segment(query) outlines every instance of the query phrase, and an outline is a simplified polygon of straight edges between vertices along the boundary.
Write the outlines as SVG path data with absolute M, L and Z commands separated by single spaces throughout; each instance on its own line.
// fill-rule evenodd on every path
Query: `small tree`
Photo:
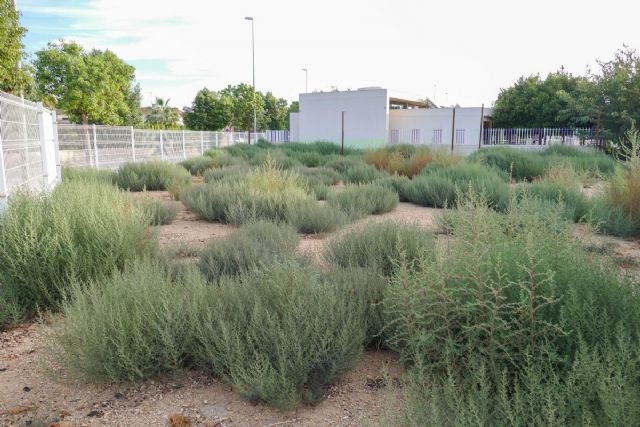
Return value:
M 19 20 L 20 14 L 17 9 L 13 0 L 0 0 L 0 90 L 11 93 L 19 94 L 17 93 L 28 90 L 32 82 L 27 66 L 21 66 L 25 58 L 24 48 L 22 40 L 27 30 L 19 24 Z

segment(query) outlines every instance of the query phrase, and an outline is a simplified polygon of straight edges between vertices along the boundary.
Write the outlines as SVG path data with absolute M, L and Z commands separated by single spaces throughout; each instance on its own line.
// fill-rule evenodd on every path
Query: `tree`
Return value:
M 170 107 L 169 104 L 170 99 L 165 99 L 157 97 L 151 108 L 151 111 L 145 119 L 145 123 L 153 127 L 166 128 L 177 128 L 180 124 L 180 116 L 177 108 Z
M 220 92 L 220 96 L 228 96 L 233 100 L 232 115 L 230 124 L 233 128 L 246 130 L 253 128 L 254 106 L 254 96 L 252 86 L 242 83 L 236 86 L 228 86 Z M 257 123 L 261 129 L 260 124 L 264 123 L 264 100 L 260 93 L 256 91 L 255 98 Z
M 130 120 L 135 120 L 137 114 L 135 110 L 139 107 L 139 89 L 135 84 L 135 68 L 127 64 L 111 51 L 92 50 L 88 52 L 75 42 L 60 42 L 49 43 L 47 48 L 36 53 L 35 67 L 36 71 L 36 85 L 48 106 L 61 108 L 73 122 L 90 123 L 98 123 L 110 125 L 124 125 L 135 124 Z
M 609 139 L 618 140 L 622 139 L 624 133 L 630 129 L 634 123 L 640 123 L 640 56 L 631 48 L 625 46 L 616 52 L 612 61 L 598 61 L 602 74 L 593 76 L 598 88 L 597 95 L 598 126 L 603 136 Z
M 287 128 L 285 129 L 291 129 L 290 118 L 290 113 L 300 112 L 299 111 L 299 101 L 293 101 L 290 105 L 287 114 Z
M 521 77 L 514 86 L 501 90 L 493 109 L 493 119 L 496 126 L 501 127 L 523 127 L 527 128 L 544 127 L 560 127 L 593 126 L 595 122 L 595 87 L 593 82 L 585 77 L 576 77 L 563 71 L 555 73 L 550 73 L 543 81 L 538 74 L 527 77 Z
M 197 93 L 191 107 L 185 110 L 184 121 L 186 127 L 195 130 L 219 130 L 231 124 L 233 113 L 233 100 L 230 96 L 221 94 L 210 90 L 205 87 Z
M 288 124 L 288 113 L 289 109 L 288 100 L 281 98 L 277 98 L 270 92 L 265 93 L 267 94 L 262 95 L 265 108 L 263 119 L 260 128 L 264 129 L 279 130 L 287 129 Z
M 22 40 L 27 30 L 19 24 L 19 20 L 20 14 L 17 10 L 14 0 L 0 0 L 0 90 L 14 94 L 29 91 L 32 81 L 29 71 L 29 67 L 23 63 L 26 57 Z

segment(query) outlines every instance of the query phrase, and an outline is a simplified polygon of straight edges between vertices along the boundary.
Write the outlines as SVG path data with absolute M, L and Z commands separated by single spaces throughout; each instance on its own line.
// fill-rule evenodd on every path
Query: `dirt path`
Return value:
M 330 390 L 328 397 L 315 407 L 304 407 L 288 413 L 282 413 L 266 405 L 244 401 L 226 385 L 216 379 L 196 371 L 181 372 L 169 377 L 136 384 L 80 384 L 69 381 L 62 372 L 52 376 L 44 372 L 40 362 L 43 350 L 41 336 L 47 326 L 33 324 L 0 334 L 0 426 L 47 425 L 62 419 L 70 426 L 166 426 L 170 416 L 176 414 L 186 417 L 196 426 L 265 426 L 281 422 L 288 426 L 358 426 L 366 422 L 377 426 L 379 417 L 390 408 L 388 400 L 392 392 L 385 388 L 383 379 L 387 373 L 390 379 L 400 378 L 401 370 L 393 353 L 370 350 L 365 352 L 356 368 L 345 375 Z

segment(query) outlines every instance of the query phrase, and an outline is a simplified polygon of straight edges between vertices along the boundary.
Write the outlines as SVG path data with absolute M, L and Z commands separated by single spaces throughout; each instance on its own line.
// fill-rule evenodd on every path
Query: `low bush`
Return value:
M 152 199 L 150 200 L 140 200 L 138 202 L 150 224 L 155 226 L 168 224 L 175 220 L 178 212 L 178 208 L 175 203 L 170 203 Z
M 229 181 L 231 182 L 243 180 L 246 176 L 252 169 L 248 165 L 240 164 L 236 165 L 212 169 L 207 170 L 203 175 L 203 179 L 205 183 L 221 182 L 225 181 Z
M 381 223 L 365 225 L 336 237 L 328 242 L 324 254 L 324 259 L 330 264 L 351 268 L 355 267 L 374 268 L 386 275 L 391 275 L 402 258 L 409 264 L 426 253 L 433 253 L 434 239 L 430 233 L 414 225 L 389 222 Z
M 72 181 L 60 183 L 50 195 L 36 196 L 18 193 L 13 195 L 7 209 L 0 216 L 0 298 L 20 306 L 24 311 L 33 311 L 38 307 L 42 308 L 55 307 L 70 284 L 75 281 L 83 282 L 110 274 L 113 270 L 124 267 L 126 261 L 155 251 L 156 243 L 147 230 L 147 220 L 143 212 L 134 204 L 129 195 L 112 186 L 95 182 Z
M 391 146 L 367 152 L 364 156 L 365 161 L 379 170 L 385 171 L 393 175 L 402 175 L 411 177 L 417 174 L 426 166 L 433 161 L 434 157 L 430 149 L 425 147 L 417 148 L 411 145 L 391 145 Z
M 262 221 L 240 227 L 224 240 L 213 240 L 200 254 L 199 268 L 209 281 L 219 281 L 222 276 L 232 276 L 252 270 L 265 264 L 271 263 L 278 259 L 288 259 L 292 257 L 298 243 L 298 236 L 295 229 L 287 225 L 279 225 L 274 223 Z
M 279 169 L 292 169 L 300 166 L 301 164 L 298 159 L 288 156 L 282 150 L 264 150 L 257 153 L 248 160 L 249 165 L 254 166 L 260 166 L 267 162 L 269 162 Z
M 399 198 L 400 202 L 405 202 L 410 201 L 409 196 L 409 192 L 412 186 L 412 180 L 404 176 L 393 175 L 379 179 L 373 181 L 373 184 L 391 189 L 397 193 Z
M 371 214 L 381 214 L 393 210 L 399 202 L 398 195 L 392 190 L 381 186 L 369 184 L 370 185 L 354 185 L 346 187 L 343 191 L 330 193 L 327 197 L 328 204 L 342 210 L 349 218 L 354 219 L 362 217 Z
M 570 187 L 566 187 L 561 184 L 554 182 L 541 181 L 536 183 L 519 185 L 516 190 L 516 194 L 521 198 L 525 193 L 529 196 L 540 200 L 548 204 L 560 204 L 566 218 L 571 221 L 576 222 L 586 219 L 591 210 L 592 206 L 588 199 L 578 190 Z
M 216 167 L 215 164 L 214 158 L 207 156 L 198 157 L 187 159 L 181 162 L 180 165 L 190 172 L 190 174 L 195 176 L 199 176 L 203 175 L 206 170 Z
M 222 280 L 218 286 L 208 288 L 192 299 L 194 307 L 187 311 L 198 315 L 189 323 L 196 326 L 193 334 L 196 340 L 195 356 L 199 364 L 227 381 L 246 399 L 265 401 L 281 410 L 292 410 L 302 403 L 315 403 L 324 396 L 328 387 L 338 376 L 354 366 L 361 352 L 365 336 L 364 319 L 358 305 L 339 297 L 332 287 L 326 286 L 316 274 L 291 263 L 276 264 L 232 280 Z
M 333 156 L 325 162 L 325 167 L 332 169 L 342 174 L 346 173 L 351 169 L 355 167 L 360 167 L 366 165 L 360 156 L 350 155 L 352 156 Z
M 347 216 L 339 209 L 329 205 L 319 205 L 316 201 L 310 200 L 300 202 L 290 205 L 285 214 L 286 220 L 298 230 L 298 232 L 309 234 L 324 233 L 335 231 L 339 227 L 347 222 Z
M 539 154 L 534 152 L 529 152 L 509 147 L 492 147 L 479 150 L 469 156 L 469 161 L 475 161 L 490 167 L 498 169 L 508 174 L 514 179 L 520 181 L 524 180 L 529 181 L 543 176 L 549 162 Z
M 311 186 L 315 184 L 321 184 L 329 186 L 337 184 L 341 179 L 341 175 L 337 172 L 335 170 L 323 167 L 319 167 L 315 168 L 301 168 L 297 170 L 300 175 L 306 179 L 307 183 Z
M 119 168 L 116 173 L 115 180 L 116 185 L 123 189 L 131 191 L 146 191 L 169 190 L 181 188 L 191 183 L 191 176 L 185 169 L 179 166 L 164 162 L 146 162 L 142 163 L 126 163 Z
M 179 368 L 189 356 L 190 340 L 187 312 L 190 295 L 198 288 L 205 288 L 204 280 L 197 274 L 190 273 L 182 276 L 176 282 L 168 270 L 158 262 L 146 260 L 131 264 L 123 273 L 117 272 L 109 278 L 90 282 L 81 286 L 77 283 L 71 286 L 69 296 L 62 305 L 63 316 L 54 321 L 48 353 L 54 362 L 63 366 L 75 377 L 90 381 L 139 381 Z
M 378 179 L 382 178 L 386 176 L 386 174 L 369 165 L 361 164 L 363 165 L 356 165 L 348 169 L 344 174 L 344 179 L 346 183 L 357 184 L 366 184 Z
M 115 176 L 115 172 L 107 169 L 99 169 L 88 167 L 84 167 L 62 166 L 62 181 L 68 182 L 71 181 L 90 181 L 99 182 L 107 184 L 113 184 Z
M 439 256 L 424 255 L 414 264 L 402 259 L 384 293 L 385 343 L 412 364 L 407 416 L 419 425 L 465 425 L 478 423 L 484 425 L 579 425 L 587 420 L 594 425 L 608 425 L 613 420 L 638 421 L 637 411 L 620 410 L 611 402 L 624 400 L 624 407 L 636 407 L 640 398 L 632 385 L 640 381 L 640 368 L 637 363 L 640 326 L 640 301 L 633 283 L 623 277 L 612 261 L 584 249 L 560 209 L 542 209 L 539 201 L 525 197 L 510 204 L 507 214 L 495 213 L 483 199 L 472 194 L 450 213 L 450 225 L 453 236 Z
M 447 178 L 435 174 L 431 175 L 420 176 L 416 178 L 409 184 L 405 190 L 405 196 L 408 201 L 422 206 L 441 208 L 455 205 L 457 198 L 457 188 L 453 181 Z

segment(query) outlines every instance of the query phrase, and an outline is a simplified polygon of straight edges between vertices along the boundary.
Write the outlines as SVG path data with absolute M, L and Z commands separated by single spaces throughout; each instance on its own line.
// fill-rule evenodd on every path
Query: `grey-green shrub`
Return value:
M 371 214 L 381 214 L 392 210 L 399 204 L 399 198 L 395 191 L 385 187 L 370 184 L 368 185 L 352 185 L 339 192 L 333 192 L 327 195 L 327 201 L 329 205 L 339 208 L 350 218 L 355 219 Z
M 243 164 L 239 164 L 226 167 L 211 169 L 207 170 L 203 175 L 203 179 L 205 183 L 224 182 L 232 182 L 242 180 L 251 170 L 250 166 Z
M 548 162 L 538 153 L 521 150 L 509 147 L 492 147 L 479 150 L 469 156 L 469 161 L 475 161 L 490 167 L 498 169 L 509 174 L 514 180 L 525 180 L 530 181 L 537 177 L 542 177 L 545 171 L 548 166 Z
M 182 167 L 165 162 L 154 161 L 152 162 L 126 163 L 117 170 L 114 181 L 116 185 L 123 189 L 133 191 L 146 191 L 169 190 L 184 187 L 191 183 L 191 175 Z
M 286 221 L 293 225 L 299 232 L 308 234 L 325 233 L 334 231 L 349 220 L 347 217 L 340 209 L 327 205 L 321 205 L 311 199 L 290 205 L 285 214 Z
M 349 169 L 356 168 L 363 166 L 369 166 L 364 163 L 363 159 L 359 156 L 349 155 L 351 156 L 333 156 L 325 163 L 325 167 L 332 169 L 344 175 Z
M 434 175 L 419 176 L 413 179 L 411 183 L 407 186 L 406 195 L 407 200 L 415 204 L 422 206 L 441 208 L 455 205 L 457 198 L 457 188 L 453 181 L 445 177 Z
M 295 229 L 288 225 L 262 221 L 241 226 L 225 239 L 212 241 L 200 254 L 199 267 L 208 280 L 219 281 L 222 276 L 231 276 L 250 271 L 256 268 L 280 259 L 289 259 L 293 257 L 299 239 Z
M 579 190 L 572 188 L 568 188 L 558 183 L 542 181 L 530 184 L 521 184 L 517 187 L 516 194 L 522 196 L 525 192 L 532 197 L 539 199 L 550 204 L 561 204 L 567 218 L 575 222 L 585 219 L 591 208 L 591 204 L 587 198 Z
M 199 176 L 203 175 L 206 170 L 216 167 L 216 163 L 213 157 L 205 156 L 201 156 L 184 160 L 179 164 L 182 166 L 192 174 L 190 175 Z
M 370 183 L 376 179 L 380 179 L 389 175 L 384 172 L 379 171 L 375 167 L 365 164 L 355 165 L 346 170 L 343 175 L 346 183 L 357 184 L 363 184 Z
M 116 272 L 111 277 L 71 286 L 69 296 L 62 305 L 63 316 L 55 320 L 49 346 L 49 352 L 54 362 L 61 364 L 75 377 L 90 381 L 139 381 L 179 368 L 189 356 L 190 342 L 187 308 L 191 305 L 187 302 L 198 289 L 206 286 L 199 273 L 191 271 L 177 279 L 173 278 L 167 268 L 157 261 L 143 260 L 132 264 L 122 272 Z
M 276 264 L 232 280 L 222 280 L 218 286 L 212 286 L 192 298 L 193 306 L 187 311 L 198 316 L 189 323 L 195 326 L 194 334 L 196 341 L 195 357 L 199 365 L 226 380 L 245 398 L 264 401 L 281 410 L 292 410 L 302 403 L 314 403 L 323 398 L 329 385 L 340 375 L 354 366 L 361 352 L 365 336 L 365 324 L 358 304 L 353 304 L 338 295 L 333 288 L 322 282 L 317 274 L 291 263 Z
M 139 200 L 137 203 L 139 204 L 148 220 L 150 225 L 154 225 L 154 226 L 170 224 L 176 217 L 178 212 L 178 208 L 175 203 L 163 202 L 164 201 L 149 199 L 151 200 Z
M 389 188 L 396 192 L 398 195 L 400 202 L 409 202 L 409 193 L 411 190 L 412 180 L 405 176 L 394 175 L 378 179 L 374 181 L 373 180 L 373 184 Z
M 405 224 L 387 221 L 381 223 L 367 224 L 335 237 L 325 244 L 324 258 L 328 263 L 344 267 L 359 267 L 379 269 L 385 276 L 393 273 L 396 265 L 403 259 L 410 264 L 425 254 L 433 253 L 434 240 L 432 234 L 415 225 Z
M 51 195 L 36 196 L 22 193 L 13 194 L 7 209 L 0 216 L 0 290 L 7 300 L 18 304 L 27 311 L 54 306 L 59 303 L 66 288 L 74 281 L 83 282 L 108 275 L 115 269 L 122 268 L 127 261 L 154 251 L 157 244 L 147 229 L 147 220 L 143 212 L 134 204 L 129 195 L 112 186 L 95 182 L 70 181 L 59 184 Z
M 92 181 L 101 182 L 107 184 L 112 184 L 115 177 L 115 172 L 107 169 L 98 169 L 90 167 L 84 167 L 62 166 L 62 181 Z

